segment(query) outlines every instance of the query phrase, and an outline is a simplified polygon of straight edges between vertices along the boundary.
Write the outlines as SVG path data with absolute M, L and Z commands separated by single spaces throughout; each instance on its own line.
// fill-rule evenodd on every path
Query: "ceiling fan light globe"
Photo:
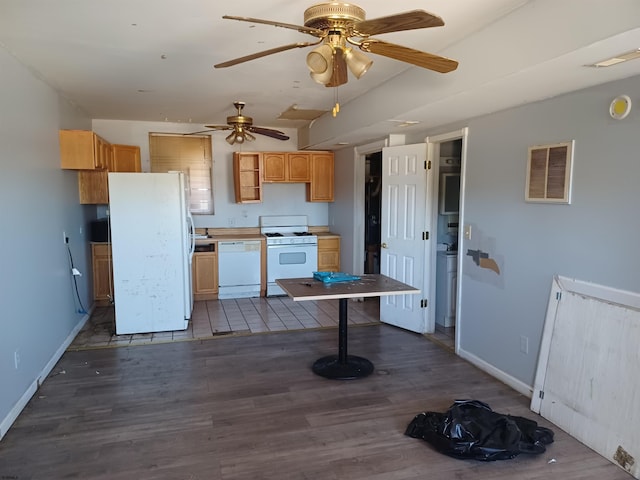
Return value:
M 310 75 L 312 79 L 316 82 L 320 84 L 325 85 L 330 82 L 333 73 L 331 69 L 321 74 L 316 74 L 310 71 Z
M 345 60 L 349 69 L 356 78 L 359 79 L 366 73 L 373 63 L 374 62 L 361 52 L 352 48 L 348 48 L 345 52 Z
M 333 55 L 333 48 L 327 44 L 323 44 L 307 54 L 306 62 L 310 71 L 315 74 L 322 74 L 331 70 Z
M 235 132 L 232 132 L 232 133 L 225 138 L 225 139 L 230 145 L 234 145 L 236 142 L 236 136 Z

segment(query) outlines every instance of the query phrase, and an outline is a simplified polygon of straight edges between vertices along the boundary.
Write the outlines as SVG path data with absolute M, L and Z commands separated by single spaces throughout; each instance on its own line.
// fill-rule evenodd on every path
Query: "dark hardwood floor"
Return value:
M 367 378 L 349 381 L 330 380 L 314 375 L 309 368 L 315 359 L 337 351 L 337 329 L 295 331 L 91 350 L 67 351 L 0 444 L 0 479 L 112 479 L 245 480 L 249 479 L 378 480 L 430 479 L 629 480 L 631 476 L 529 410 L 529 400 L 422 336 L 385 325 L 350 326 L 349 353 L 368 357 L 375 365 L 374 373 Z M 425 410 L 445 411 L 456 398 L 481 399 L 499 412 L 525 416 L 553 429 L 557 438 L 544 454 L 491 463 L 452 459 L 433 450 L 426 442 L 404 436 L 404 429 L 415 415 Z

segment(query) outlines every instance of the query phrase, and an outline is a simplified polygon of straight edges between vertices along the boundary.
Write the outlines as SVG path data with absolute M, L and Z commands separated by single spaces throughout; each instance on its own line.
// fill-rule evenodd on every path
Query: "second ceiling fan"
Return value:
M 226 141 L 231 145 L 244 143 L 246 141 L 251 141 L 256 140 L 252 133 L 258 134 L 281 140 L 288 140 L 289 136 L 278 130 L 264 127 L 253 126 L 253 118 L 241 114 L 246 102 L 237 101 L 232 104 L 237 110 L 237 115 L 227 117 L 227 125 L 205 125 L 207 130 L 189 133 L 188 135 L 192 135 L 219 130 L 229 130 L 232 132 L 226 137 Z
M 214 65 L 215 68 L 224 68 L 273 54 L 296 48 L 301 48 L 318 45 L 307 56 L 306 63 L 314 80 L 328 87 L 336 87 L 348 82 L 347 69 L 357 78 L 361 78 L 373 62 L 361 52 L 373 53 L 445 74 L 456 69 L 459 63 L 452 59 L 372 38 L 370 36 L 393 32 L 443 26 L 444 22 L 440 17 L 422 10 L 414 10 L 365 21 L 365 11 L 357 5 L 339 2 L 316 4 L 306 9 L 304 13 L 304 26 L 254 18 L 224 15 L 222 18 L 270 25 L 292 29 L 317 37 L 319 40 L 312 42 L 301 42 L 290 44 L 241 57 Z

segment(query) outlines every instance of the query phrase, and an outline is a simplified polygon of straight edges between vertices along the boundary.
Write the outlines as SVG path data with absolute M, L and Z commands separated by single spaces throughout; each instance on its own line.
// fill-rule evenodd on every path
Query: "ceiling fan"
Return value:
M 446 73 L 455 70 L 459 64 L 455 60 L 387 42 L 370 37 L 376 35 L 393 32 L 442 26 L 444 22 L 440 17 L 422 10 L 414 10 L 365 21 L 365 11 L 357 5 L 339 2 L 315 4 L 304 11 L 304 26 L 247 17 L 230 16 L 226 15 L 221 18 L 271 25 L 291 29 L 317 37 L 319 40 L 312 42 L 301 42 L 285 45 L 213 65 L 217 68 L 224 68 L 291 49 L 319 45 L 307 55 L 306 63 L 314 80 L 328 87 L 336 87 L 348 82 L 347 69 L 357 78 L 362 77 L 373 63 L 363 52 L 376 54 L 442 73 Z
M 226 137 L 226 141 L 231 145 L 238 143 L 243 143 L 246 141 L 252 141 L 256 139 L 251 133 L 263 135 L 280 140 L 287 140 L 290 138 L 282 132 L 277 130 L 263 127 L 253 126 L 253 118 L 241 114 L 246 102 L 237 101 L 232 104 L 237 110 L 237 115 L 227 117 L 227 125 L 204 125 L 208 129 L 202 131 L 189 133 L 190 135 L 219 130 L 231 130 L 232 132 Z

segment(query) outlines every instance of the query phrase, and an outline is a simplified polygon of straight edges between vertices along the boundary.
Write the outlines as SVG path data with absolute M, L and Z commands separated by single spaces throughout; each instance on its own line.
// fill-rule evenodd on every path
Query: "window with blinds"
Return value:
M 181 171 L 185 173 L 188 181 L 190 212 L 194 214 L 214 214 L 212 183 L 212 157 L 210 136 L 188 136 L 150 133 L 149 138 L 151 172 L 161 173 L 171 171 Z

